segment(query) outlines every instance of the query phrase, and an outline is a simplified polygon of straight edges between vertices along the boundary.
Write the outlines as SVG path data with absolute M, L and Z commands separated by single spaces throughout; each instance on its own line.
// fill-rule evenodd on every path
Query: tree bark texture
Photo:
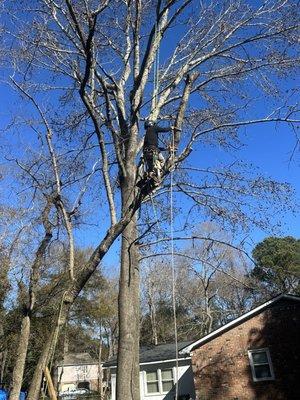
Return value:
M 20 335 L 17 353 L 16 363 L 13 371 L 12 382 L 12 389 L 10 393 L 10 400 L 18 400 L 22 386 L 25 364 L 30 333 L 30 316 L 26 314 L 23 318 L 22 322 Z
M 0 383 L 1 387 L 3 385 L 4 375 L 6 368 L 7 354 L 8 354 L 7 350 L 4 350 L 4 351 L 0 353 L 0 363 L 1 361 L 0 368 Z
M 119 308 L 119 339 L 118 348 L 117 391 L 116 396 L 117 400 L 139 400 L 140 396 L 139 381 L 139 309 L 140 305 L 139 292 L 139 268 L 137 242 L 138 233 L 137 228 L 137 217 L 134 216 L 123 232 L 122 236 L 121 253 L 121 264 L 119 294 L 118 302 Z M 127 204 L 134 192 L 134 174 L 127 174 L 131 177 L 125 180 L 122 189 L 122 201 L 123 205 Z
M 6 349 L 2 349 L 4 350 L 0 351 L 0 384 L 2 387 L 3 383 L 4 376 L 5 370 L 7 357 L 7 353 L 8 353 Z M 0 337 L 4 337 L 4 329 L 2 324 L 0 321 Z M 3 315 L 0 311 L 0 318 L 3 319 L 4 319 Z
M 71 302 L 62 301 L 60 310 L 59 311 L 59 317 L 57 323 L 52 330 L 46 342 L 35 369 L 28 393 L 27 400 L 38 400 L 40 392 L 43 374 L 43 372 L 48 365 L 55 350 L 56 345 L 61 327 L 66 323 L 71 305 Z
M 49 220 L 49 214 L 51 210 L 51 202 L 48 200 L 41 214 L 42 221 L 45 231 L 45 235 L 41 241 L 36 251 L 34 261 L 31 268 L 29 288 L 28 291 L 28 304 L 26 304 L 26 310 L 22 322 L 16 361 L 13 372 L 12 384 L 10 396 L 10 400 L 18 400 L 23 380 L 26 358 L 30 334 L 31 316 L 34 308 L 39 279 L 40 277 L 40 270 L 45 253 L 52 238 L 52 226 Z

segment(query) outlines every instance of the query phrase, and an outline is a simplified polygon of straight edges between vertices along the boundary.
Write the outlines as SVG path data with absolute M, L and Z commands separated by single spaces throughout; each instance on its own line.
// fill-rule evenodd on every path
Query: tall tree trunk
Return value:
M 124 233 L 122 240 L 122 260 L 120 284 L 121 288 L 121 293 L 119 297 L 119 304 L 122 304 L 124 299 L 124 307 L 121 306 L 120 316 L 127 320 L 122 328 L 125 345 L 121 339 L 121 359 L 123 358 L 124 373 L 128 370 L 128 354 L 132 367 L 130 389 L 129 397 L 120 396 L 120 400 L 139 399 L 139 366 L 138 362 L 139 350 L 139 282 L 138 253 L 136 247 L 136 243 L 132 245 L 137 236 L 137 227 L 136 212 L 140 205 L 143 198 L 142 195 L 135 197 L 135 165 L 133 160 L 128 171 L 128 178 L 122 182 L 122 201 L 123 209 L 122 218 L 108 230 L 105 236 L 94 251 L 86 265 L 78 273 L 73 280 L 69 280 L 65 293 L 64 299 L 61 305 L 60 316 L 56 325 L 45 341 L 44 347 L 37 364 L 35 370 L 31 383 L 27 399 L 30 400 L 38 400 L 42 381 L 43 371 L 48 364 L 52 354 L 53 354 L 61 327 L 66 323 L 67 317 L 71 306 L 111 246 L 120 234 Z M 130 332 L 130 341 L 129 351 L 127 351 L 127 331 Z M 127 318 L 126 314 L 126 304 L 131 307 Z M 132 159 L 135 159 L 136 154 L 133 154 Z M 134 398 L 130 394 L 135 393 Z
M 55 389 L 58 394 L 60 390 L 62 376 L 64 372 L 65 357 L 67 353 L 68 355 L 69 349 L 69 332 L 68 319 L 67 321 L 64 328 L 63 335 L 63 347 L 62 362 L 62 366 L 60 374 L 58 376 L 58 369 L 56 365 L 54 365 L 54 370 L 52 375 L 53 383 Z
M 106 235 L 94 251 L 84 268 L 80 270 L 74 281 L 69 280 L 67 288 L 64 295 L 64 299 L 61 304 L 61 307 L 57 324 L 53 328 L 45 342 L 44 347 L 37 363 L 31 383 L 28 395 L 27 400 L 38 400 L 42 381 L 43 371 L 48 364 L 52 355 L 55 350 L 57 340 L 61 327 L 66 324 L 70 308 L 86 283 L 93 273 L 112 244 L 128 224 L 134 228 L 128 231 L 129 241 L 137 235 L 136 226 L 136 217 L 131 217 L 136 214 L 136 210 L 140 203 L 140 198 L 135 205 L 130 207 L 120 221 L 108 231 Z M 137 252 L 132 250 L 137 246 L 132 246 L 131 251 L 135 268 L 131 268 L 136 272 L 131 274 L 133 279 L 128 280 L 133 282 L 130 287 L 135 288 L 135 298 L 137 298 L 137 314 L 136 318 L 138 322 L 139 317 L 138 313 L 139 307 L 139 280 Z M 138 329 L 133 326 L 138 342 Z M 133 181 L 130 191 L 132 193 L 132 188 L 134 183 Z M 138 356 L 138 343 L 136 353 Z M 133 281 L 138 283 L 134 286 Z M 133 218 L 135 222 L 130 222 Z M 129 245 L 126 246 L 128 251 Z M 127 252 L 125 248 L 124 254 Z M 127 208 L 130 206 L 127 203 Z
M 1 351 L 0 352 L 0 385 L 2 386 L 3 384 L 5 369 L 7 357 L 7 350 L 5 349 Z M 4 337 L 4 330 L 3 325 L 0 321 L 0 336 L 1 338 Z M 4 313 L 0 312 L 0 317 L 3 321 L 4 319 Z
M 6 365 L 8 352 L 7 350 L 3 350 L 5 351 L 1 352 L 0 357 L 1 362 L 0 367 L 0 383 L 1 387 L 3 384 L 5 371 L 6 369 Z
M 27 352 L 30 334 L 30 330 L 31 316 L 35 305 L 36 295 L 40 274 L 40 270 L 44 257 L 45 253 L 52 238 L 52 226 L 49 220 L 49 214 L 51 210 L 51 203 L 49 198 L 41 214 L 42 221 L 45 231 L 45 235 L 38 246 L 31 269 L 28 296 L 28 303 L 26 306 L 26 311 L 22 321 L 16 361 L 13 372 L 12 385 L 11 389 L 10 400 L 18 400 L 22 385 Z
M 116 396 L 117 400 L 139 400 L 140 396 L 139 381 L 139 278 L 139 253 L 137 247 L 137 239 L 138 235 L 137 228 L 137 217 L 135 215 L 122 233 L 121 256 L 121 266 L 118 303 L 119 321 L 118 365 L 117 370 Z M 128 174 L 130 177 L 124 180 L 122 190 L 122 203 L 124 207 L 130 200 L 133 195 L 135 185 L 134 180 L 134 173 Z
M 22 385 L 25 365 L 28 346 L 30 333 L 30 315 L 25 315 L 22 320 L 21 329 L 17 353 L 16 363 L 14 367 L 12 379 L 12 389 L 10 393 L 10 400 L 18 400 L 20 393 Z
M 27 398 L 27 400 L 38 400 L 41 388 L 43 372 L 48 365 L 55 350 L 60 330 L 62 326 L 66 323 L 71 305 L 71 303 L 62 301 L 61 306 L 59 313 L 59 317 L 57 323 L 52 330 L 49 336 L 44 345 L 43 350 L 40 356 L 34 372 L 33 378 L 32 378 Z

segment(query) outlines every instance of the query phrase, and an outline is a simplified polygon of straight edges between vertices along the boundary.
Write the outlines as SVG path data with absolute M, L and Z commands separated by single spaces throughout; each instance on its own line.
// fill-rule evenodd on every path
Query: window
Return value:
M 171 369 L 158 369 L 158 370 L 150 372 L 146 372 L 146 393 L 148 394 L 167 393 L 172 389 L 174 385 L 173 374 L 173 370 Z
M 255 381 L 274 380 L 274 374 L 270 354 L 267 348 L 251 350 L 248 351 L 253 380 Z
M 161 370 L 162 391 L 163 392 L 168 392 L 172 389 L 173 385 L 173 376 L 172 369 L 168 369 L 164 370 Z
M 158 371 L 153 371 L 155 372 L 146 372 L 147 386 L 147 393 L 159 393 L 159 384 L 158 375 Z

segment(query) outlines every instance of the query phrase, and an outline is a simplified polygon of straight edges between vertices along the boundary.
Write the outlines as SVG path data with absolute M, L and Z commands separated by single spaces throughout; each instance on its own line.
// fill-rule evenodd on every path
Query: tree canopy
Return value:
M 17 101 L 3 135 L 6 140 L 3 157 L 13 173 L 1 180 L 4 195 L 1 202 L 9 206 L 18 204 L 22 210 L 20 220 L 23 236 L 26 230 L 32 232 L 24 253 L 24 263 L 16 265 L 27 300 L 18 347 L 20 355 L 14 369 L 14 393 L 10 400 L 18 400 L 30 334 L 30 324 L 38 305 L 38 289 L 43 279 L 44 259 L 55 243 L 63 243 L 68 253 L 63 273 L 59 275 L 57 287 L 64 289 L 56 292 L 59 306 L 36 365 L 28 396 L 28 400 L 38 400 L 43 371 L 53 358 L 58 338 L 72 311 L 72 307 L 106 255 L 121 236 L 119 294 L 119 330 L 117 398 L 138 400 L 140 395 L 138 362 L 140 310 L 140 271 L 145 248 L 151 253 L 163 253 L 170 238 L 170 221 L 174 221 L 174 227 L 187 240 L 198 222 L 212 221 L 239 237 L 250 227 L 266 228 L 275 223 L 273 206 L 283 214 L 293 206 L 291 185 L 264 176 L 238 157 L 225 157 L 241 148 L 246 127 L 280 123 L 292 128 L 299 122 L 295 85 L 292 78 L 298 73 L 299 59 L 298 35 L 299 13 L 297 0 L 236 1 L 162 0 L 34 0 L 30 2 L 6 0 L 1 10 L 1 33 L 0 52 L 6 90 Z M 141 156 L 145 131 L 143 127 L 147 118 L 174 127 L 168 139 L 173 141 L 175 152 L 166 151 L 160 188 L 138 185 Z M 76 245 L 80 241 L 92 247 L 88 257 L 76 268 Z M 196 238 L 205 242 L 207 235 L 203 233 Z M 209 241 L 216 241 L 216 236 L 210 235 Z M 170 214 L 170 192 L 172 197 Z
M 256 264 L 251 275 L 260 281 L 267 287 L 269 291 L 274 292 L 291 293 L 300 294 L 300 240 L 290 236 L 285 237 L 269 237 L 265 239 L 254 248 L 253 255 Z

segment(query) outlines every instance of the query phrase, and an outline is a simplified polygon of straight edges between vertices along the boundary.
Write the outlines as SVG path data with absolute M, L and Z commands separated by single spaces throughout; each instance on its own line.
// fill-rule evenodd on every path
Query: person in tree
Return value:
M 159 147 L 159 133 L 171 132 L 173 128 L 171 127 L 161 127 L 153 121 L 147 120 L 144 125 L 146 132 L 144 140 L 143 151 L 143 156 L 146 167 L 148 177 L 152 178 L 155 182 L 159 183 L 161 178 L 161 171 L 164 165 L 165 161 L 164 157 L 160 152 L 167 149 Z

